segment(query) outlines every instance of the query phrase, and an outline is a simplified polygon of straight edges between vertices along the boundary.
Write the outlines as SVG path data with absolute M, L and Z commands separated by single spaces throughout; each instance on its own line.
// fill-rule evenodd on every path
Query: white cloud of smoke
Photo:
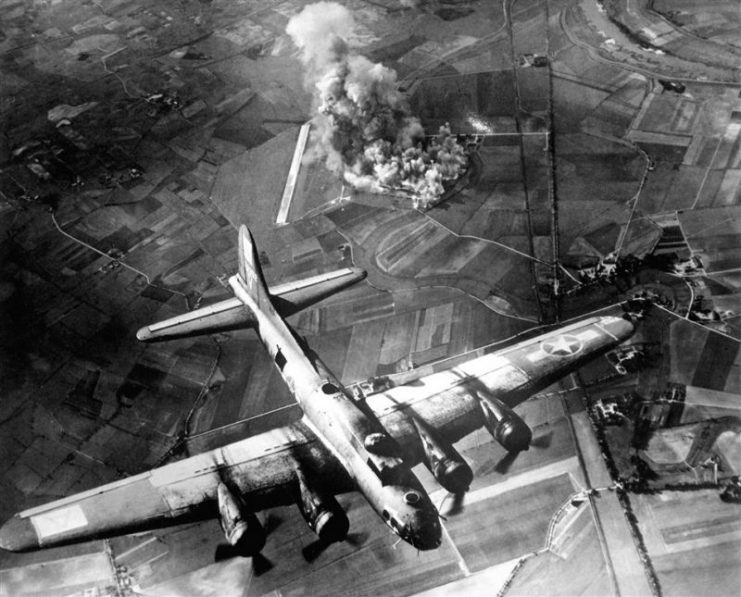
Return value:
M 443 182 L 455 180 L 466 169 L 467 157 L 464 149 L 451 134 L 449 127 L 441 127 L 438 136 L 425 142 L 424 131 L 418 119 L 410 114 L 403 95 L 398 90 L 396 72 L 351 51 L 346 40 L 352 39 L 355 22 L 349 10 L 336 3 L 323 1 L 308 6 L 290 20 L 286 30 L 301 52 L 301 59 L 307 67 L 307 80 L 313 91 L 318 111 L 313 120 L 316 152 L 324 158 L 329 169 L 339 174 L 355 188 L 375 192 L 406 190 L 423 206 L 435 201 L 444 191 Z

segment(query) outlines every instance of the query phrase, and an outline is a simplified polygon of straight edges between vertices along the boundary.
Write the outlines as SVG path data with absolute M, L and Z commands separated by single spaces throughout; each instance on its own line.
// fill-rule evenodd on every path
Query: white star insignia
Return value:
M 577 337 L 566 335 L 561 335 L 554 339 L 546 341 L 542 343 L 542 349 L 548 354 L 555 356 L 572 356 L 578 353 L 582 347 L 581 341 Z

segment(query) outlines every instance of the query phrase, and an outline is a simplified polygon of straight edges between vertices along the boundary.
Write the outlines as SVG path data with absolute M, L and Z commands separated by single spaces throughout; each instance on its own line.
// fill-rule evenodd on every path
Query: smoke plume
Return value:
M 348 44 L 353 38 L 356 24 L 349 10 L 335 2 L 319 2 L 307 6 L 289 21 L 286 30 L 300 51 L 301 58 L 307 69 L 307 83 L 313 91 L 317 112 L 313 120 L 315 150 L 330 170 L 339 174 L 354 188 L 374 192 L 405 191 L 411 194 L 416 203 L 426 207 L 442 195 L 444 182 L 454 180 L 466 169 L 467 157 L 464 149 L 451 134 L 449 126 L 441 127 L 438 135 L 428 140 L 418 119 L 410 114 L 404 96 L 398 91 L 396 72 L 353 52 Z

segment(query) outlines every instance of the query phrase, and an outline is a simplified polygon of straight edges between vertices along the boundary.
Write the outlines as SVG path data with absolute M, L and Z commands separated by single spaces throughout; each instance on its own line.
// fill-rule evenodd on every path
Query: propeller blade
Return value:
M 447 520 L 445 516 L 451 516 L 460 513 L 463 509 L 463 503 L 466 492 L 460 492 L 458 493 L 447 493 L 443 498 L 438 508 L 438 514 L 443 520 Z M 452 497 L 452 501 L 450 505 L 443 516 L 443 507 L 448 498 Z
M 366 541 L 368 537 L 368 533 L 348 533 L 347 538 L 346 536 L 345 541 L 355 548 L 360 547 Z
M 553 431 L 551 430 L 546 433 L 535 438 L 531 442 L 531 446 L 535 447 L 539 449 L 546 449 L 550 447 L 552 441 L 553 435 Z
M 485 476 L 495 471 L 498 464 L 498 462 L 493 459 L 488 459 L 480 465 L 474 472 L 474 477 L 477 478 Z
M 331 544 L 323 541 L 318 539 L 301 549 L 305 560 L 310 563 L 317 559 Z M 344 540 L 345 541 L 352 546 L 356 548 L 361 546 L 367 539 L 368 535 L 364 533 L 348 533 Z
M 231 545 L 227 543 L 221 543 L 217 545 L 215 552 L 214 561 L 218 563 L 227 560 L 237 557 L 241 555 L 239 551 L 236 547 Z
M 252 557 L 252 563 L 255 576 L 259 576 L 271 570 L 274 566 L 272 562 L 261 553 L 259 553 Z
M 318 539 L 313 542 L 302 549 L 302 554 L 304 558 L 308 563 L 313 563 L 326 549 L 330 545 L 319 539 Z
M 463 511 L 464 505 L 465 492 L 461 492 L 453 494 L 453 500 L 450 507 L 447 511 L 446 514 L 450 516 L 458 514 Z
M 216 548 L 214 560 L 217 563 L 226 561 L 238 557 L 248 557 L 243 554 L 238 547 L 225 543 L 220 543 Z M 261 553 L 252 556 L 252 564 L 255 575 L 260 575 L 268 571 L 274 567 L 273 563 Z
M 495 465 L 494 470 L 501 474 L 506 474 L 509 470 L 516 459 L 520 452 L 516 451 L 506 453 L 504 457 Z
M 267 535 L 269 535 L 279 527 L 282 522 L 282 519 L 274 514 L 268 513 L 265 519 L 263 526 Z

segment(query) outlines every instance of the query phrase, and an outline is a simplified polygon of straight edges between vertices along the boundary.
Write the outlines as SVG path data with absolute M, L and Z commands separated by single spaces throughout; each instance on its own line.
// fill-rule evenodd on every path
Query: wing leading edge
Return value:
M 586 319 L 516 344 L 508 348 L 461 362 L 449 368 L 422 377 L 410 383 L 367 397 L 366 402 L 392 436 L 400 442 L 411 459 L 420 461 L 419 444 L 410 415 L 420 418 L 451 442 L 456 442 L 482 426 L 481 399 L 492 396 L 511 408 L 593 359 L 628 339 L 634 332 L 634 325 L 626 319 L 612 316 L 601 316 Z
M 0 547 L 12 551 L 28 551 L 154 529 L 185 522 L 217 517 L 216 501 L 219 483 L 225 480 L 239 491 L 253 512 L 295 502 L 296 468 L 300 466 L 312 470 L 330 485 L 327 490 L 338 493 L 351 490 L 351 483 L 341 466 L 303 423 L 298 422 L 186 459 L 33 508 L 17 513 L 0 528 Z

